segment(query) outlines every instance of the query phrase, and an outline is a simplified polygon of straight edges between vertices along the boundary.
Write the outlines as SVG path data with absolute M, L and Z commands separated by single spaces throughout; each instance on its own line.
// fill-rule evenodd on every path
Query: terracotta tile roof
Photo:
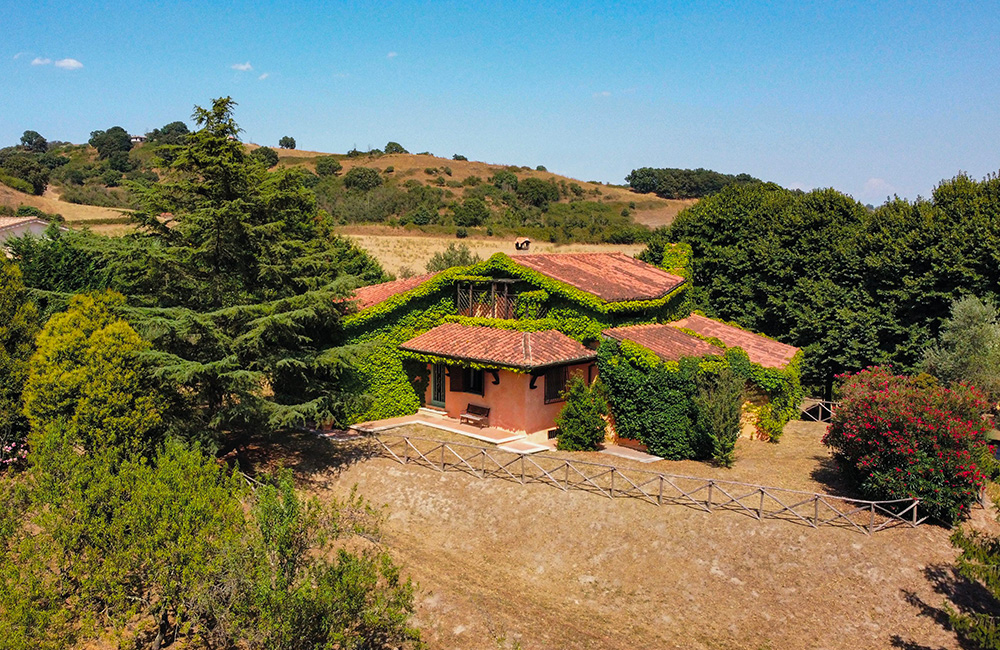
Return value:
M 608 302 L 619 302 L 631 300 L 649 300 L 664 296 L 684 282 L 683 278 L 621 253 L 565 253 L 561 254 L 538 254 L 516 255 L 512 258 L 514 262 L 596 296 Z
M 692 314 L 685 318 L 669 324 L 674 327 L 688 329 L 702 336 L 717 338 L 728 347 L 738 347 L 744 350 L 751 361 L 765 367 L 776 368 L 785 368 L 800 348 L 772 340 L 763 336 L 696 314 Z
M 650 324 L 620 327 L 604 330 L 604 335 L 619 340 L 628 340 L 649 349 L 662 359 L 668 361 L 678 361 L 684 357 L 698 357 L 716 354 L 722 354 L 722 349 L 698 338 L 682 332 L 675 328 L 665 324 Z
M 391 297 L 405 292 L 416 287 L 434 277 L 435 273 L 430 273 L 363 287 L 356 289 L 352 299 L 357 301 L 357 310 L 362 310 L 380 303 Z
M 461 360 L 529 370 L 575 362 L 584 362 L 596 359 L 596 352 L 585 347 L 578 342 L 555 330 L 528 332 L 462 325 L 457 323 L 444 323 L 400 345 L 400 349 L 413 352 Z

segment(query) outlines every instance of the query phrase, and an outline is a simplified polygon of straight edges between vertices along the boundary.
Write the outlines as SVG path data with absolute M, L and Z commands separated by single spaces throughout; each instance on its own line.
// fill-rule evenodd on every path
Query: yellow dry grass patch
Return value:
M 79 222 L 84 222 L 92 220 L 122 218 L 127 211 L 119 209 L 77 204 L 62 201 L 56 191 L 50 186 L 42 196 L 26 194 L 0 184 L 0 204 L 16 209 L 21 205 L 26 205 L 34 207 L 51 214 L 61 214 L 68 223 Z
M 416 274 L 424 273 L 426 264 L 434 254 L 445 250 L 449 244 L 455 243 L 467 245 L 470 250 L 484 260 L 497 252 L 515 255 L 514 239 L 484 238 L 472 238 L 458 239 L 454 237 L 412 234 L 393 234 L 393 229 L 386 227 L 354 227 L 341 228 L 340 233 L 348 237 L 375 257 L 387 272 L 397 275 L 406 269 Z M 540 242 L 531 244 L 531 253 L 620 252 L 632 256 L 643 249 L 645 245 L 579 244 L 555 244 Z

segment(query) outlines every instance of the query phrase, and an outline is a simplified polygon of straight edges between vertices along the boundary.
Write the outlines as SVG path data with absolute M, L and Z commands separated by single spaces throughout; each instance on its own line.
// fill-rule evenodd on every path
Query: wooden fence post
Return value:
M 813 498 L 814 504 L 814 513 L 813 524 L 814 528 L 818 528 L 818 508 L 819 496 L 817 495 Z
M 441 471 L 444 472 L 445 470 L 445 447 L 446 447 L 443 443 L 441 446 Z
M 663 485 L 664 478 L 662 474 L 660 474 L 659 479 L 659 488 L 657 500 L 657 505 L 662 505 Z
M 525 482 L 525 458 L 524 454 L 520 454 L 521 476 L 521 484 L 523 485 Z
M 614 498 L 614 483 L 615 471 L 616 471 L 614 467 L 613 466 L 611 471 L 610 490 L 610 498 Z
M 708 511 L 711 511 L 712 501 L 713 492 L 714 480 L 709 480 L 708 486 L 706 506 Z
M 873 501 L 870 505 L 870 519 L 868 529 L 868 533 L 869 535 L 873 534 L 874 530 L 875 516 L 875 505 Z
M 758 520 L 762 520 L 762 515 L 764 503 L 765 491 L 762 486 L 759 491 L 760 495 L 758 511 Z

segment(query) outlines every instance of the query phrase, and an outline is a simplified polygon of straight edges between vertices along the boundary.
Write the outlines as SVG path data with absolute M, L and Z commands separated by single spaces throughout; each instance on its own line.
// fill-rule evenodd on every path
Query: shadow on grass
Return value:
M 860 498 L 857 492 L 852 488 L 851 483 L 834 460 L 830 456 L 815 455 L 812 459 L 816 463 L 815 468 L 811 470 L 810 477 L 822 486 L 825 493 L 836 496 L 851 498 Z
M 963 578 L 953 566 L 941 564 L 927 566 L 924 570 L 924 574 L 936 594 L 940 594 L 952 607 L 960 612 L 970 614 L 980 613 L 991 614 L 1000 611 L 1000 604 L 982 584 Z M 945 629 L 952 630 L 945 602 L 929 604 L 912 591 L 902 590 L 905 600 L 919 611 L 919 615 L 930 619 Z M 891 638 L 892 646 L 909 650 L 923 650 L 931 647 L 904 640 L 898 634 Z M 978 645 L 958 636 L 958 641 L 961 648 L 974 650 Z
M 293 431 L 276 434 L 271 437 L 253 440 L 226 459 L 239 462 L 241 470 L 252 477 L 286 467 L 292 471 L 297 483 L 319 488 L 326 487 L 343 472 L 355 464 L 372 457 L 376 449 L 371 440 L 362 436 L 337 437 L 321 437 L 312 432 Z

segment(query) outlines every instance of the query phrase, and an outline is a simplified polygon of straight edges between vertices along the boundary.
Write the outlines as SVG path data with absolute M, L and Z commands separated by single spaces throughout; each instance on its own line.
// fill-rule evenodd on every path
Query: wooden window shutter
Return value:
M 464 392 L 465 388 L 464 381 L 464 374 L 465 376 L 464 368 L 456 366 L 450 366 L 448 370 L 450 381 L 450 392 Z

